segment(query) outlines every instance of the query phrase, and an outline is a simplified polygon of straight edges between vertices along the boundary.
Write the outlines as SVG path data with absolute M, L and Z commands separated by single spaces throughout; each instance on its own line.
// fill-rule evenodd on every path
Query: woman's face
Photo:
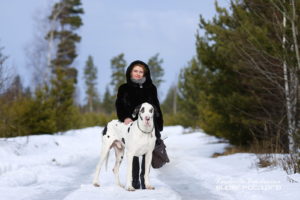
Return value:
M 131 72 L 131 78 L 138 80 L 144 77 L 144 71 L 142 67 L 140 66 L 134 66 Z

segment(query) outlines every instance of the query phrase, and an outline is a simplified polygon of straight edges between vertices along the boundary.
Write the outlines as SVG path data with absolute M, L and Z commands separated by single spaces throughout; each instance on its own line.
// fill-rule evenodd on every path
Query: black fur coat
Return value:
M 152 82 L 148 65 L 141 61 L 134 61 L 128 66 L 126 73 L 127 82 L 119 87 L 116 102 L 115 104 L 117 113 L 118 119 L 123 122 L 127 118 L 133 119 L 132 114 L 135 108 L 144 102 L 148 102 L 154 106 L 156 110 L 156 114 L 154 120 L 156 128 L 160 131 L 164 130 L 163 129 L 163 116 L 160 107 L 159 101 L 157 95 L 157 89 Z M 142 85 L 132 82 L 130 78 L 130 74 L 135 64 L 141 64 L 145 66 L 147 70 L 144 76 L 146 80 Z

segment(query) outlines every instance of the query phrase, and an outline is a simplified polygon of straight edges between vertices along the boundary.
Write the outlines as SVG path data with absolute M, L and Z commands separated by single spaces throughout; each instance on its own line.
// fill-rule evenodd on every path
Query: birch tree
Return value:
M 277 53 L 272 53 L 267 49 L 263 49 L 261 45 L 255 43 L 255 41 L 250 41 L 247 47 L 240 45 L 241 46 L 236 45 L 239 54 L 249 60 L 249 61 L 259 74 L 266 78 L 283 96 L 282 100 L 278 99 L 286 110 L 282 122 L 284 122 L 284 118 L 286 115 L 287 129 L 285 129 L 284 123 L 279 126 L 286 134 L 288 138 L 288 151 L 292 154 L 297 151 L 297 145 L 295 141 L 295 136 L 299 130 L 297 122 L 299 102 L 298 92 L 299 88 L 299 81 L 298 77 L 299 69 L 299 57 L 297 36 L 296 36 L 298 28 L 296 24 L 296 8 L 294 0 L 282 1 L 272 0 L 268 7 L 271 12 L 269 18 L 261 12 L 252 9 L 252 12 L 266 24 L 271 25 L 269 31 L 273 31 L 275 38 L 274 36 L 272 47 Z M 250 2 L 245 1 L 247 5 L 253 5 L 253 7 L 259 4 L 262 8 L 265 2 L 261 1 Z M 254 36 L 251 30 L 247 30 L 247 26 L 242 26 L 250 36 Z M 281 68 L 282 73 L 277 70 L 271 69 L 270 66 L 277 68 Z M 260 63 L 263 60 L 269 63 L 268 65 Z M 276 43 L 281 43 L 281 48 Z M 261 57 L 263 59 L 257 59 L 257 57 Z M 266 91 L 271 93 L 271 90 Z M 268 2 L 264 5 L 267 6 Z
M 26 48 L 27 66 L 29 66 L 33 72 L 33 77 L 32 77 L 34 84 L 31 88 L 38 87 L 42 87 L 43 84 L 49 84 L 51 75 L 51 69 L 49 65 L 47 60 L 48 50 L 48 45 L 47 36 L 45 39 L 45 36 L 49 30 L 49 22 L 47 14 L 49 14 L 50 6 L 46 8 L 48 9 L 37 10 L 33 18 L 35 24 L 35 28 L 32 41 L 28 44 Z
M 58 43 L 55 47 L 55 53 L 54 57 L 51 61 L 52 78 L 51 79 L 51 98 L 53 98 L 53 106 L 56 111 L 56 123 L 58 130 L 66 130 L 72 127 L 76 123 L 74 119 L 76 109 L 74 102 L 74 98 L 77 80 L 77 69 L 73 66 L 73 62 L 77 56 L 76 48 L 76 44 L 80 42 L 81 38 L 75 31 L 81 27 L 83 23 L 80 16 L 83 12 L 82 5 L 80 0 L 62 0 L 53 5 L 51 14 L 49 18 L 53 23 L 57 23 L 58 27 L 54 30 L 49 30 L 48 36 L 52 42 L 52 37 Z M 51 56 L 47 58 L 53 57 Z
M 291 4 L 282 6 L 281 1 L 276 1 L 276 7 L 272 1 L 255 0 L 231 1 L 231 12 L 216 5 L 218 15 L 209 22 L 200 17 L 200 28 L 204 29 L 205 36 L 197 35 L 197 53 L 194 64 L 189 66 L 183 73 L 179 90 L 184 103 L 180 105 L 188 113 L 195 113 L 189 118 L 199 118 L 193 122 L 199 124 L 206 132 L 229 139 L 232 143 L 245 145 L 257 142 L 266 141 L 275 146 L 273 151 L 289 151 L 290 147 L 289 142 L 293 142 L 289 136 L 298 132 L 291 129 L 292 122 L 288 127 L 288 111 L 295 111 L 295 105 L 298 86 L 295 68 L 296 64 L 295 48 L 292 30 L 293 25 L 288 20 L 288 16 L 293 16 L 291 10 Z M 282 8 L 287 9 L 287 28 L 283 29 L 283 16 L 281 12 Z M 287 97 L 290 98 L 291 107 L 287 107 Z M 297 115 L 291 113 L 290 119 L 294 120 Z M 283 37 L 285 31 L 286 41 L 283 48 Z M 284 62 L 286 58 L 286 76 L 284 72 Z M 284 84 L 288 83 L 289 96 Z
M 282 65 L 284 77 L 284 90 L 286 102 L 287 129 L 289 144 L 289 152 L 294 155 L 299 147 L 299 145 L 295 140 L 299 131 L 300 126 L 299 121 L 299 114 L 296 112 L 299 110 L 299 106 L 300 101 L 299 96 L 299 80 L 298 75 L 300 71 L 300 58 L 299 54 L 298 33 L 299 28 L 297 24 L 297 12 L 299 13 L 300 9 L 297 10 L 297 6 L 294 0 L 288 0 L 280 1 L 272 0 L 272 5 L 281 13 L 282 17 L 282 47 L 284 54 L 282 61 Z M 298 6 L 300 5 L 298 2 Z

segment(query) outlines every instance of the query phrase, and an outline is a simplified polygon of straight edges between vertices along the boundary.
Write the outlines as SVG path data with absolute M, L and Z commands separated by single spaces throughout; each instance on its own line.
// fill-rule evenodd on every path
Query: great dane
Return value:
M 149 175 L 152 157 L 152 153 L 155 146 L 156 137 L 155 136 L 155 129 L 153 120 L 155 109 L 150 103 L 144 103 L 134 111 L 133 115 L 138 115 L 138 119 L 127 125 L 117 120 L 113 120 L 107 124 L 103 131 L 101 153 L 99 162 L 97 166 L 95 176 L 93 182 L 94 186 L 100 187 L 98 182 L 100 170 L 105 160 L 107 165 L 108 156 L 111 149 L 114 148 L 116 160 L 113 170 L 115 177 L 115 183 L 120 186 L 123 187 L 120 183 L 119 176 L 119 168 L 122 161 L 125 149 L 126 149 L 127 165 L 127 176 L 125 188 L 129 191 L 133 191 L 135 190 L 132 184 L 132 164 L 134 156 L 141 156 L 145 154 L 145 173 L 144 177 L 146 189 L 154 189 L 154 187 L 150 185 L 149 180 Z

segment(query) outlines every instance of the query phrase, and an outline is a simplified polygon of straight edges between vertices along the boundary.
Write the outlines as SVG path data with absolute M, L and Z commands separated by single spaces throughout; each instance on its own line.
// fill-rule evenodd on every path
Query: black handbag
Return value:
M 168 155 L 167 156 L 166 146 L 163 141 L 164 140 L 158 139 L 157 139 L 155 147 L 152 154 L 152 161 L 151 163 L 153 168 L 160 168 L 168 162 L 170 162 Z

